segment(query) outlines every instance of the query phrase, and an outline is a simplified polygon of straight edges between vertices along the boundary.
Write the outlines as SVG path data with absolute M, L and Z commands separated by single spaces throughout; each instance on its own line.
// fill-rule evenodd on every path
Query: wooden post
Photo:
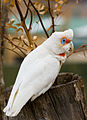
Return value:
M 54 84 L 50 89 L 51 90 L 47 91 L 44 95 L 42 95 L 32 102 L 29 101 L 23 108 L 20 113 L 17 117 L 13 117 L 13 118 L 8 117 L 8 120 L 86 120 L 87 115 L 86 112 L 86 104 L 84 91 L 84 87 L 83 82 L 81 77 L 76 74 L 70 73 L 60 73 Z M 9 88 L 5 91 L 6 95 L 6 102 L 8 99 L 8 95 L 10 94 L 11 88 Z

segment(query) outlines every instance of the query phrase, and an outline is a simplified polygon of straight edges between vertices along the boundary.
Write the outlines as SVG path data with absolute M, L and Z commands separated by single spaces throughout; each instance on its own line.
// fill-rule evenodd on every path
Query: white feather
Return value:
M 27 102 L 29 99 L 33 100 L 40 95 L 45 93 L 52 85 L 59 72 L 61 66 L 60 65 L 60 59 L 63 63 L 65 61 L 66 57 L 57 57 L 57 53 L 58 55 L 62 50 L 62 52 L 66 52 L 65 51 L 68 46 L 69 49 L 70 45 L 66 46 L 67 47 L 63 49 L 59 47 L 59 49 L 57 43 L 59 44 L 59 42 L 56 38 L 55 36 L 59 33 L 57 32 L 54 34 L 46 41 L 41 45 L 34 50 L 29 54 L 27 55 L 22 63 L 17 77 L 10 96 L 7 106 L 4 108 L 4 112 L 5 112 L 7 116 L 15 116 L 19 113 L 22 108 Z M 61 35 L 61 38 L 64 34 L 65 33 L 61 32 L 59 38 L 59 40 Z M 54 39 L 54 43 L 53 41 Z
M 51 55 L 48 54 L 48 56 L 44 58 L 43 57 L 43 61 L 42 59 L 40 63 L 38 60 L 35 61 L 32 66 L 28 69 L 27 68 L 23 71 L 22 72 L 24 73 L 22 73 L 25 77 L 24 76 L 23 81 L 21 81 L 20 85 L 16 87 L 16 82 L 15 84 L 12 91 L 9 101 L 7 106 L 9 106 L 7 110 L 5 111 L 7 116 L 15 116 L 17 114 L 16 111 L 18 111 L 19 112 L 21 109 L 29 99 L 33 96 L 37 94 L 42 90 L 48 86 L 53 80 L 55 80 L 56 77 L 58 73 L 59 69 L 58 69 L 60 65 L 59 61 L 51 56 Z M 26 70 L 26 74 L 24 74 L 25 72 Z

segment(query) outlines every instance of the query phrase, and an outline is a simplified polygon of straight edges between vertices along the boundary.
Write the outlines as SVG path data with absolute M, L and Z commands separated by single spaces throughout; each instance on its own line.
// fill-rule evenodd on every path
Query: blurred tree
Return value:
M 9 29 L 14 29 L 16 34 L 16 37 L 14 34 L 13 36 L 9 34 L 10 35 L 3 35 L 3 36 L 7 42 L 8 40 L 8 42 L 11 47 L 6 47 L 4 48 L 10 50 L 14 52 L 18 55 L 22 57 L 24 57 L 31 51 L 37 47 L 38 36 L 35 36 L 31 34 L 31 30 L 34 29 L 33 26 L 33 19 L 37 16 L 36 24 L 40 23 L 42 27 L 46 37 L 48 38 L 54 31 L 55 33 L 55 28 L 59 26 L 55 24 L 55 19 L 60 15 L 63 13 L 63 9 L 62 11 L 63 6 L 69 3 L 71 1 L 67 0 L 35 0 L 37 1 L 29 0 L 4 0 L 4 3 L 8 4 L 7 7 L 9 11 L 13 16 L 14 14 L 14 18 L 10 19 L 9 22 L 6 23 L 6 28 Z M 46 30 L 46 24 L 44 24 L 43 19 L 43 18 L 45 15 L 49 16 L 49 17 L 51 20 L 51 24 Z M 79 49 L 73 52 L 74 53 L 83 50 L 87 45 L 82 45 Z M 78 0 L 73 1 L 77 3 L 78 3 Z M 26 22 L 27 20 L 28 22 L 28 23 Z
M 1 117 L 3 117 L 2 113 L 3 115 L 2 111 L 4 106 L 4 83 L 3 76 L 3 72 L 2 68 L 3 70 L 2 65 L 2 58 L 1 47 L 0 50 L 0 120 L 4 119 Z M 2 1 L 0 0 L 0 32 L 2 29 L 2 13 L 1 15 L 2 11 Z M 2 35 L 0 33 L 0 47 L 2 44 Z
M 16 54 L 20 53 L 17 51 L 20 51 L 22 56 L 24 57 L 25 56 L 31 51 L 37 47 L 36 41 L 37 43 L 38 37 L 36 36 L 32 36 L 31 31 L 33 29 L 34 29 L 32 25 L 33 25 L 33 19 L 34 19 L 36 15 L 37 17 L 38 18 L 36 22 L 40 22 L 40 23 L 47 38 L 55 31 L 55 27 L 58 26 L 54 23 L 54 19 L 59 16 L 62 12 L 61 10 L 63 6 L 64 5 L 69 1 L 67 0 L 54 0 L 56 1 L 48 0 L 38 0 L 34 1 L 30 0 L 4 0 L 4 3 L 9 3 L 8 10 L 14 15 L 14 19 L 13 17 L 6 25 L 7 30 L 9 28 L 14 29 L 16 32 L 16 36 L 13 36 L 13 38 L 10 34 L 8 37 L 6 36 L 3 37 L 12 45 L 12 49 L 6 48 L 16 53 Z M 51 24 L 49 28 L 47 30 L 46 28 L 45 24 L 44 26 L 43 18 L 46 14 L 47 15 L 51 18 Z M 28 26 L 26 22 L 26 21 L 28 21 Z M 26 34 L 26 40 L 24 37 Z M 17 22 L 16 20 L 17 18 Z

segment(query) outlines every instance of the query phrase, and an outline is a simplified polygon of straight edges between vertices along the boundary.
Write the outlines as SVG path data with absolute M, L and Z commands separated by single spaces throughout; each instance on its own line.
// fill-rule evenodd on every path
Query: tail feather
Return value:
M 7 111 L 6 114 L 6 116 L 11 116 L 12 117 L 17 116 L 21 109 L 17 110 L 13 112 L 11 109 L 11 111 Z
M 11 109 L 11 108 L 16 96 L 20 86 L 20 83 L 16 84 L 15 83 L 11 92 L 11 94 L 9 98 L 7 106 L 5 107 L 3 111 L 5 112 Z
M 9 108 L 7 105 L 3 110 L 3 112 L 6 112 Z
M 27 89 L 26 87 L 25 89 L 19 89 L 15 92 L 14 97 L 13 97 L 14 99 L 10 101 L 10 103 L 8 102 L 9 104 L 7 104 L 7 106 L 4 109 L 3 111 L 6 113 L 7 116 L 11 116 L 11 117 L 16 116 L 20 111 L 22 108 L 33 95 L 32 91 L 31 91 L 31 86 L 30 89 L 29 88 Z M 30 94 L 29 91 L 31 91 Z M 12 95 L 12 94 L 11 95 Z M 11 97 L 10 97 L 11 98 Z M 11 104 L 11 105 L 10 104 Z

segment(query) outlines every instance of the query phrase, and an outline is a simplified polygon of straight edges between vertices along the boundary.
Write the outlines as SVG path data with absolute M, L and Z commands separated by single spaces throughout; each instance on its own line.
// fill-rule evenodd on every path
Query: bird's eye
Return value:
M 61 44 L 65 44 L 66 42 L 66 38 L 64 38 L 61 40 Z

